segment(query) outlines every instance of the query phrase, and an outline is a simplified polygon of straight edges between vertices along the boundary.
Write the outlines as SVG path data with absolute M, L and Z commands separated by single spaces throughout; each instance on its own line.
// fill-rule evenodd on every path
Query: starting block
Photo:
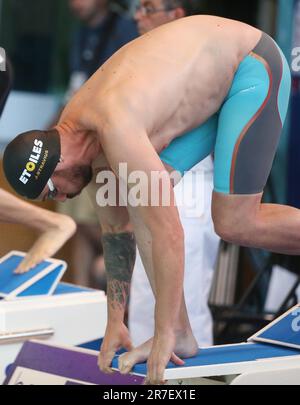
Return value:
M 107 320 L 107 302 L 105 292 L 60 282 L 60 278 L 66 266 L 64 262 L 54 259 L 50 259 L 44 262 L 35 269 L 23 275 L 14 275 L 13 271 L 24 256 L 24 253 L 14 251 L 0 259 L 0 293 L 2 297 L 0 301 L 0 383 L 4 380 L 6 367 L 14 361 L 25 341 L 33 339 L 46 339 L 51 343 L 65 344 L 70 346 L 77 345 L 97 339 L 104 334 Z
M 272 384 L 280 385 L 283 381 L 280 373 L 289 371 L 287 384 L 294 383 L 298 385 L 300 381 L 300 351 L 281 347 L 276 347 L 266 344 L 250 343 L 220 346 L 201 349 L 196 357 L 185 360 L 185 366 L 178 367 L 170 363 L 166 369 L 164 377 L 170 385 L 210 385 L 237 384 L 246 385 L 251 383 L 255 377 L 256 384 L 261 384 L 265 385 Z M 147 370 L 145 363 L 136 366 L 133 371 L 135 375 L 146 376 Z M 278 378 L 274 380 L 274 374 L 277 374 Z M 117 367 L 116 361 L 113 367 Z
M 218 346 L 200 349 L 197 356 L 186 360 L 182 368 L 170 363 L 166 369 L 164 377 L 170 385 L 300 385 L 300 305 L 298 305 L 250 338 L 246 343 Z M 24 345 L 9 371 L 5 384 L 12 385 L 72 385 L 77 384 L 116 385 L 138 385 L 142 384 L 147 373 L 146 364 L 139 364 L 134 367 L 133 373 L 127 376 L 122 375 L 117 371 L 118 355 L 114 358 L 112 366 L 117 372 L 113 375 L 106 375 L 101 373 L 97 366 L 98 351 L 93 351 L 85 349 L 32 341 L 28 341 Z
M 30 280 L 26 280 L 26 287 L 32 295 L 26 296 L 26 290 L 14 284 L 22 279 L 10 274 L 16 266 L 13 262 L 21 260 L 23 254 L 12 252 L 0 261 L 0 268 L 6 275 L 7 280 L 3 288 L 3 298 L 0 302 L 0 377 L 3 381 L 6 365 L 13 363 L 13 371 L 7 379 L 6 384 L 99 384 L 114 385 L 141 384 L 147 373 L 147 364 L 137 364 L 130 376 L 121 376 L 118 372 L 118 355 L 114 358 L 112 366 L 117 372 L 112 376 L 102 375 L 97 366 L 97 352 L 92 352 L 72 347 L 95 339 L 104 334 L 106 323 L 106 299 L 103 292 L 60 283 L 59 278 L 63 271 L 61 262 L 50 259 L 42 268 L 31 273 L 38 288 Z M 286 313 L 248 339 L 246 343 L 210 347 L 199 349 L 197 357 L 186 359 L 183 368 L 170 363 L 166 368 L 164 377 L 170 385 L 201 385 L 220 384 L 265 385 L 300 384 L 300 303 Z M 32 342 L 27 340 L 47 337 L 50 343 Z M 42 279 L 56 286 L 52 293 Z M 62 369 L 63 365 L 72 365 L 72 369 Z M 80 370 L 77 375 L 72 370 Z M 44 294 L 38 294 L 41 288 Z
M 198 354 L 195 358 L 186 359 L 184 367 L 178 367 L 171 363 L 167 366 L 164 377 L 170 385 L 200 385 L 221 384 L 244 385 L 276 385 L 291 384 L 300 385 L 300 304 L 299 304 L 253 336 L 249 338 L 247 343 L 211 347 L 200 349 Z M 147 371 L 146 363 L 134 366 L 133 374 L 146 377 Z M 118 366 L 118 357 L 113 360 L 113 366 L 116 370 Z
M 29 341 L 24 343 L 22 348 L 14 362 L 9 369 L 4 385 L 140 385 L 143 381 L 142 377 L 131 375 L 122 375 L 117 371 L 113 376 L 102 373 L 99 369 L 97 363 L 99 351 L 76 347 L 70 347 L 35 341 Z

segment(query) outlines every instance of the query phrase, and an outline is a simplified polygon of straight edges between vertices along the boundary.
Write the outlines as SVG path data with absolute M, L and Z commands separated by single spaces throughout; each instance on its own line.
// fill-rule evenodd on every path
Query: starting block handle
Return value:
M 44 329 L 33 330 L 25 331 L 20 331 L 5 333 L 0 334 L 0 345 L 5 344 L 13 344 L 18 342 L 22 342 L 27 340 L 36 339 L 47 339 L 54 335 L 55 332 L 53 328 L 46 328 Z

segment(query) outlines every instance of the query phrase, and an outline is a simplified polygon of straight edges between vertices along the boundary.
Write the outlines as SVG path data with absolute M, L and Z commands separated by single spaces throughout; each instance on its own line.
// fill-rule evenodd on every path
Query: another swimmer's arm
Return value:
M 54 255 L 76 231 L 76 224 L 70 217 L 46 210 L 17 198 L 4 190 L 0 189 L 0 222 L 23 224 L 40 232 L 39 236 L 15 272 L 20 273 L 26 272 L 42 261 Z

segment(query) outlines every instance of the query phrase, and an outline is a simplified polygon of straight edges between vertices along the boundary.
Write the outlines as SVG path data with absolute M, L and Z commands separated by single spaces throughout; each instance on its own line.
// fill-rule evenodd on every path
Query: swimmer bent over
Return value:
M 128 174 L 139 169 L 150 177 L 153 170 L 164 174 L 167 169 L 176 169 L 183 173 L 213 152 L 215 160 L 215 187 L 213 197 L 213 216 L 216 232 L 225 240 L 242 245 L 255 247 L 288 254 L 300 254 L 300 214 L 298 210 L 284 206 L 261 204 L 262 195 L 272 164 L 287 111 L 290 88 L 290 72 L 284 56 L 274 41 L 264 33 L 244 23 L 211 16 L 194 16 L 181 19 L 160 27 L 126 45 L 102 66 L 68 103 L 56 127 L 48 132 L 31 131 L 16 138 L 7 148 L 4 157 L 4 167 L 8 179 L 17 192 L 30 198 L 54 198 L 60 202 L 79 193 L 94 178 L 89 186 L 95 202 L 95 175 L 107 167 L 118 175 L 119 163 L 127 162 Z M 99 359 L 100 369 L 111 373 L 110 362 L 116 350 L 121 346 L 132 349 L 127 329 L 123 322 L 125 308 L 135 256 L 135 237 L 139 246 L 156 299 L 155 314 L 155 334 L 153 339 L 122 357 L 120 361 L 121 370 L 127 373 L 136 362 L 148 358 L 147 383 L 162 384 L 166 365 L 171 358 L 178 364 L 182 364 L 180 357 L 195 355 L 197 349 L 187 316 L 183 296 L 184 236 L 174 199 L 171 181 L 167 183 L 171 194 L 170 207 L 115 207 L 97 208 L 103 234 L 103 242 L 108 280 L 108 324 Z M 36 141 L 41 142 L 38 160 L 32 172 L 24 172 Z M 41 170 L 39 160 L 44 162 Z

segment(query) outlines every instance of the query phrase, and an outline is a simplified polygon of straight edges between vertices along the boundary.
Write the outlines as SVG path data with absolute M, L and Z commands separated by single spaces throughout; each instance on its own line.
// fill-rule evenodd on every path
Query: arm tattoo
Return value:
M 130 284 L 136 256 L 136 246 L 134 234 L 127 232 L 129 233 L 111 234 L 104 234 L 102 238 L 104 257 L 107 275 L 107 296 L 109 305 L 114 309 L 125 309 L 128 301 Z

